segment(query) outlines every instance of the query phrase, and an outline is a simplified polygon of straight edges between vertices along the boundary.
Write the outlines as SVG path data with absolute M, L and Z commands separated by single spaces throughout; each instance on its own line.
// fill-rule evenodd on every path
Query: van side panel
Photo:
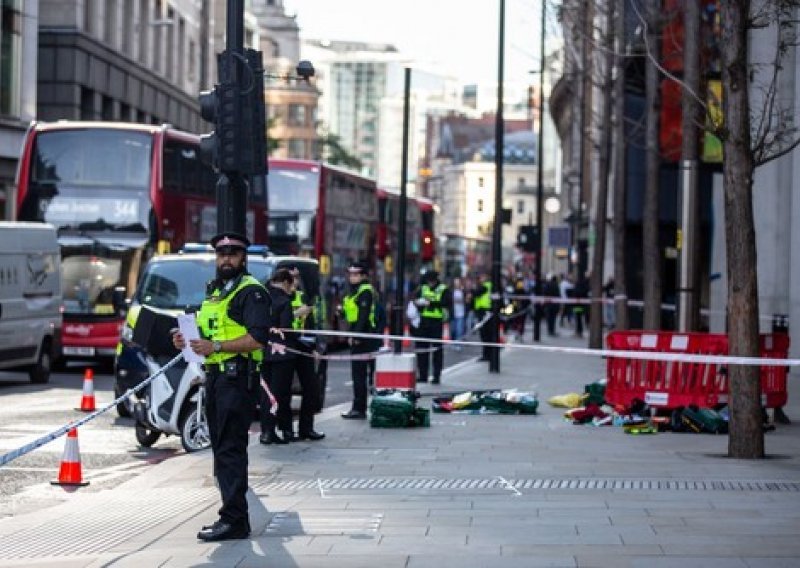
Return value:
M 62 295 L 60 268 L 60 255 L 55 229 L 50 225 L 35 223 L 12 223 L 0 222 L 0 369 L 32 364 L 37 361 L 41 347 L 46 339 L 52 350 L 56 349 L 60 340 Z

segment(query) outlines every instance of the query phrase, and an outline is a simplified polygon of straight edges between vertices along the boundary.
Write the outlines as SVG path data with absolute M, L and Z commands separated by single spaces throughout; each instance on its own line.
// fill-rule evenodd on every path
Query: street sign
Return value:
M 571 229 L 567 224 L 562 226 L 548 227 L 548 246 L 551 248 L 569 248 L 571 244 Z

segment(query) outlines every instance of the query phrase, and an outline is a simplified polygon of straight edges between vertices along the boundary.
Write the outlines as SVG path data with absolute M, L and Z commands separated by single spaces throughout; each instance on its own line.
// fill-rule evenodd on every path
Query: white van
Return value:
M 60 351 L 62 316 L 62 297 L 60 259 L 60 251 L 55 227 L 42 223 L 8 222 L 0 221 L 0 369 L 26 370 L 32 383 L 46 383 L 49 379 L 52 361 Z

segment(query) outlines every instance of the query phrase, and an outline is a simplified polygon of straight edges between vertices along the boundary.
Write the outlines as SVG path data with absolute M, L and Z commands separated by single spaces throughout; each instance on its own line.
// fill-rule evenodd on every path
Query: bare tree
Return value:
M 602 36 L 604 63 L 600 72 L 604 78 L 601 91 L 602 102 L 599 120 L 600 134 L 597 150 L 598 154 L 598 174 L 594 224 L 595 236 L 591 275 L 591 296 L 594 300 L 590 306 L 589 331 L 589 348 L 602 348 L 603 312 L 603 304 L 598 301 L 603 295 L 603 270 L 605 258 L 607 207 L 609 186 L 612 96 L 613 79 L 612 70 L 615 61 L 613 28 L 614 14 L 614 0 L 606 0 L 604 13 L 598 15 L 604 20 Z
M 615 305 L 615 328 L 622 331 L 628 328 L 626 257 L 626 180 L 625 165 L 626 145 L 624 112 L 625 104 L 625 0 L 617 0 L 614 20 L 616 53 L 615 58 L 616 76 L 614 82 L 614 135 L 613 139 L 614 167 L 613 225 L 614 235 L 614 283 Z
M 777 97 L 781 61 L 789 48 L 796 45 L 797 12 L 800 7 L 798 0 L 763 0 L 754 14 L 750 0 L 728 0 L 720 4 L 723 101 L 722 123 L 717 132 L 723 143 L 723 171 L 728 288 L 728 305 L 727 312 L 730 354 L 738 356 L 759 357 L 758 305 L 757 260 L 753 206 L 753 174 L 756 167 L 790 151 L 800 143 L 790 107 L 783 107 Z M 755 459 L 764 457 L 764 440 L 760 399 L 760 368 L 753 366 L 732 366 L 729 372 L 730 413 L 729 457 Z M 755 74 L 748 64 L 750 32 L 752 28 L 761 28 L 775 25 L 777 39 L 774 59 L 764 73 L 766 84 L 753 85 L 750 80 Z M 760 113 L 751 114 L 751 91 L 754 87 L 761 95 Z
M 646 58 L 645 82 L 646 88 L 646 145 L 647 149 L 645 191 L 642 223 L 643 227 L 643 269 L 644 329 L 660 330 L 661 320 L 662 279 L 661 274 L 661 253 L 659 243 L 659 178 L 660 160 L 658 138 L 660 99 L 659 90 L 659 70 L 657 66 L 660 22 L 660 0 L 645 0 L 645 16 L 647 24 L 646 39 L 650 56 Z

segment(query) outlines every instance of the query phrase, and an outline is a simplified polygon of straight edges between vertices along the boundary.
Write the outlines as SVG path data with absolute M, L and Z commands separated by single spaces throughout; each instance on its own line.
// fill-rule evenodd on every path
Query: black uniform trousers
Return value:
M 353 401 L 351 410 L 361 413 L 367 413 L 368 386 L 371 372 L 374 367 L 374 363 L 372 359 L 358 359 L 351 361 L 351 369 L 353 385 Z M 356 355 L 369 355 L 379 348 L 380 343 L 372 340 L 367 340 L 361 339 L 351 347 L 351 354 Z
M 213 455 L 214 472 L 222 498 L 222 506 L 219 511 L 220 520 L 236 526 L 249 526 L 248 508 L 246 498 L 248 483 L 248 454 L 249 428 L 255 409 L 255 395 L 248 387 L 248 378 L 245 371 L 235 376 L 227 376 L 217 371 L 209 371 L 207 375 L 207 393 L 206 408 Z
M 267 395 L 263 388 L 260 389 L 260 423 L 262 433 L 274 432 L 276 427 L 283 432 L 289 433 L 293 431 L 292 422 L 291 395 L 295 364 L 294 358 L 275 361 L 266 361 L 263 365 L 263 374 L 269 388 L 277 402 L 277 414 L 273 415 L 270 411 L 271 404 Z
M 434 343 L 416 340 L 414 345 L 419 352 L 416 355 L 417 359 L 418 377 L 418 381 L 427 381 L 429 375 L 431 354 L 433 362 L 433 377 L 436 382 L 440 380 L 443 364 L 443 351 L 441 343 Z M 443 333 L 443 319 L 429 318 L 422 317 L 420 323 L 414 336 L 422 338 L 442 339 Z
M 314 414 L 320 410 L 320 380 L 315 367 L 315 361 L 311 354 L 306 355 L 297 355 L 294 360 L 294 369 L 297 374 L 301 389 L 301 401 L 298 424 L 298 433 L 302 434 L 310 432 L 314 429 Z

